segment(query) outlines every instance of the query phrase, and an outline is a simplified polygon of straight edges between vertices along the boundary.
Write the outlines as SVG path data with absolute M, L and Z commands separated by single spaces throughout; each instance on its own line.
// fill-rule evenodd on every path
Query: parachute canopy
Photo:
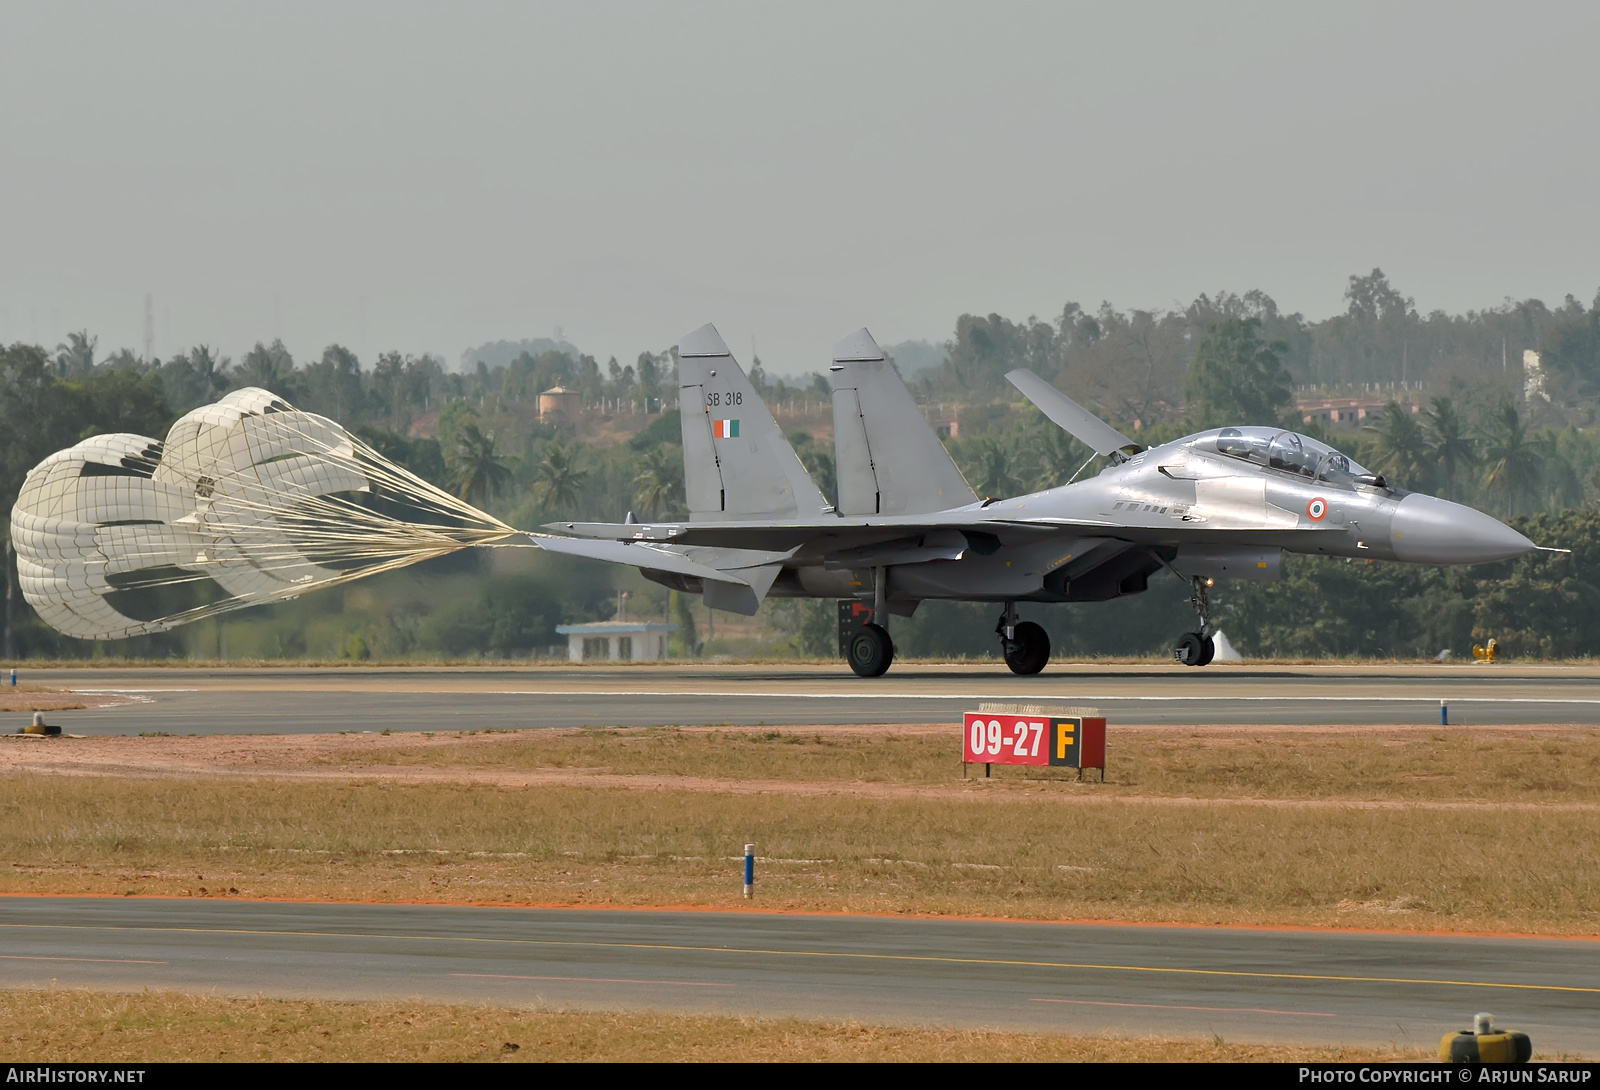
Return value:
M 266 390 L 246 387 L 180 418 L 163 442 L 127 433 L 95 436 L 45 459 L 27 475 L 10 518 L 22 592 L 41 618 L 65 634 L 85 639 L 113 639 L 153 632 L 246 606 L 279 600 L 476 545 L 498 544 L 517 533 L 511 527 L 399 467 L 328 418 L 297 410 Z

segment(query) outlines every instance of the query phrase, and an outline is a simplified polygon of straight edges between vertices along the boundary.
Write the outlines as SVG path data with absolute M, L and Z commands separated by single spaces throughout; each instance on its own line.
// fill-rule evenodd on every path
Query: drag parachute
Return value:
M 153 632 L 246 606 L 279 600 L 469 547 L 503 543 L 517 534 L 511 527 L 401 468 L 327 418 L 295 409 L 268 391 L 246 387 L 180 418 L 163 442 L 130 434 L 97 435 L 44 460 L 28 474 L 10 515 L 22 594 L 45 621 L 67 635 L 88 639 L 113 639 Z

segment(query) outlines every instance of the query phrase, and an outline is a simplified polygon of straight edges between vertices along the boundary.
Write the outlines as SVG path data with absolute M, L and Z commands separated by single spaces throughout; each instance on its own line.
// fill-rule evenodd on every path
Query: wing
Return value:
M 853 548 L 949 530 L 961 531 L 970 540 L 1027 540 L 1064 532 L 1080 537 L 1103 537 L 1149 545 L 1214 544 L 1282 545 L 1299 549 L 1313 548 L 1319 535 L 1331 542 L 1344 540 L 1344 529 L 1281 527 L 1220 527 L 1129 515 L 1126 522 L 1091 518 L 1017 517 L 993 516 L 976 507 L 931 519 L 926 516 L 843 518 L 826 522 L 796 523 L 727 522 L 714 524 L 657 524 L 549 523 L 546 529 L 590 539 L 733 549 L 801 551 L 805 554 Z

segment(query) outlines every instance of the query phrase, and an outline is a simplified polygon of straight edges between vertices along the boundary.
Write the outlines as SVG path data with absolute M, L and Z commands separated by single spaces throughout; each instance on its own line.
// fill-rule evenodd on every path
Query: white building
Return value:
M 598 661 L 647 662 L 665 659 L 667 634 L 679 629 L 676 623 L 651 623 L 628 621 L 611 621 L 557 626 L 556 633 L 567 636 L 569 643 L 569 659 L 573 662 Z

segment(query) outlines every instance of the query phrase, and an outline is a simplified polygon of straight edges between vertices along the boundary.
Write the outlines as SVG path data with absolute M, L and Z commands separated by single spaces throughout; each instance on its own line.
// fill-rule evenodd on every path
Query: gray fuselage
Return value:
M 1204 432 L 1140 452 L 1083 481 L 1011 499 L 975 504 L 928 518 L 952 528 L 841 551 L 833 549 L 826 531 L 788 558 L 771 594 L 825 597 L 870 596 L 875 569 L 885 571 L 891 605 L 933 599 L 992 601 L 1098 601 L 1143 591 L 1149 576 L 1165 566 L 1185 576 L 1276 579 L 1282 551 L 1351 558 L 1442 564 L 1480 563 L 1519 555 L 1533 547 L 1520 533 L 1473 508 L 1391 487 L 1329 447 L 1280 429 L 1232 428 Z

